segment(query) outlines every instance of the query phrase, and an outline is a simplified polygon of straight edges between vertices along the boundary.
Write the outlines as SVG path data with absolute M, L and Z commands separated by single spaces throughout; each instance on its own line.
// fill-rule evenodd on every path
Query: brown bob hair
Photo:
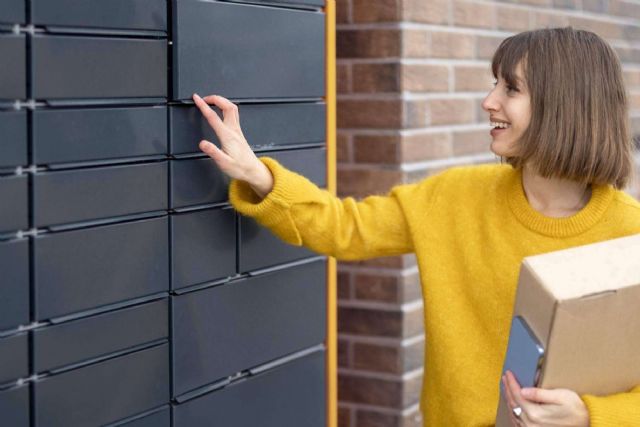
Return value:
M 531 110 L 531 120 L 519 143 L 516 156 L 503 159 L 517 169 L 528 163 L 542 176 L 568 179 L 587 184 L 610 184 L 619 189 L 623 188 L 630 178 L 633 170 L 632 143 L 628 130 L 627 98 L 619 60 L 610 46 L 596 34 L 568 27 L 527 31 L 505 39 L 498 48 L 492 60 L 492 70 L 494 77 L 500 76 L 509 84 L 517 87 L 516 67 L 521 61 L 526 85 L 530 94 Z

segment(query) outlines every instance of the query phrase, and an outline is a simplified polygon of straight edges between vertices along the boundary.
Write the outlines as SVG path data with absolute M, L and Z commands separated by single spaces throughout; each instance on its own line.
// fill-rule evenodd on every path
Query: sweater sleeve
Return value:
M 271 230 L 276 236 L 289 243 L 298 246 L 302 245 L 316 252 L 345 260 L 359 260 L 383 256 L 389 256 L 412 252 L 413 244 L 406 219 L 397 196 L 398 189 L 412 184 L 394 187 L 386 196 L 370 196 L 358 201 L 351 197 L 341 199 L 332 195 L 329 191 L 320 188 L 304 177 L 285 168 L 274 159 L 267 157 L 258 158 L 268 167 L 274 177 L 274 185 L 270 193 L 261 200 L 246 182 L 232 179 L 229 189 L 229 199 L 234 208 L 243 215 L 253 217 L 257 222 Z
M 627 392 L 606 396 L 583 395 L 582 399 L 587 407 L 590 417 L 590 427 L 636 427 L 640 426 L 640 385 Z

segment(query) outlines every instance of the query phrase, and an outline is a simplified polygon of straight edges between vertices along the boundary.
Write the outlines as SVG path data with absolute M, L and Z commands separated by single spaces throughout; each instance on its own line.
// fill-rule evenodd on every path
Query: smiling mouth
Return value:
M 490 125 L 495 129 L 507 129 L 511 127 L 511 125 L 510 123 L 498 122 L 490 122 Z

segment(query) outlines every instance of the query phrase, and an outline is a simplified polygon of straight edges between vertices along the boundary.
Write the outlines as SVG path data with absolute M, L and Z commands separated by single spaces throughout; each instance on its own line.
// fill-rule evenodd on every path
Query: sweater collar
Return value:
M 591 228 L 600 220 L 612 201 L 615 190 L 611 185 L 592 185 L 592 194 L 590 200 L 584 208 L 570 217 L 556 218 L 546 216 L 534 209 L 527 200 L 522 183 L 522 169 L 511 168 L 506 181 L 507 189 L 506 193 L 511 211 L 522 224 L 531 230 L 550 237 L 566 237 L 579 234 Z

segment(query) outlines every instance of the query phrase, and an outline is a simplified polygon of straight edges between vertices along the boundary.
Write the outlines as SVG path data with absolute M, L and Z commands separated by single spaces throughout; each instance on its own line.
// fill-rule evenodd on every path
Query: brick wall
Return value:
M 489 61 L 499 41 L 516 32 L 543 27 L 567 25 L 596 32 L 610 42 L 621 58 L 629 91 L 631 129 L 640 140 L 640 2 L 636 0 L 514 0 L 510 2 L 439 0 L 337 0 L 338 151 L 338 195 L 362 197 L 374 193 L 384 193 L 395 184 L 412 182 L 451 166 L 498 161 L 490 151 L 487 116 L 479 105 L 491 86 Z M 339 263 L 339 427 L 416 427 L 421 425 L 418 403 L 422 376 L 423 336 L 421 295 L 415 257 L 409 255 L 354 263 Z M 640 197 L 640 182 L 637 178 L 627 191 L 636 197 Z M 640 154 L 636 163 L 640 173 Z

